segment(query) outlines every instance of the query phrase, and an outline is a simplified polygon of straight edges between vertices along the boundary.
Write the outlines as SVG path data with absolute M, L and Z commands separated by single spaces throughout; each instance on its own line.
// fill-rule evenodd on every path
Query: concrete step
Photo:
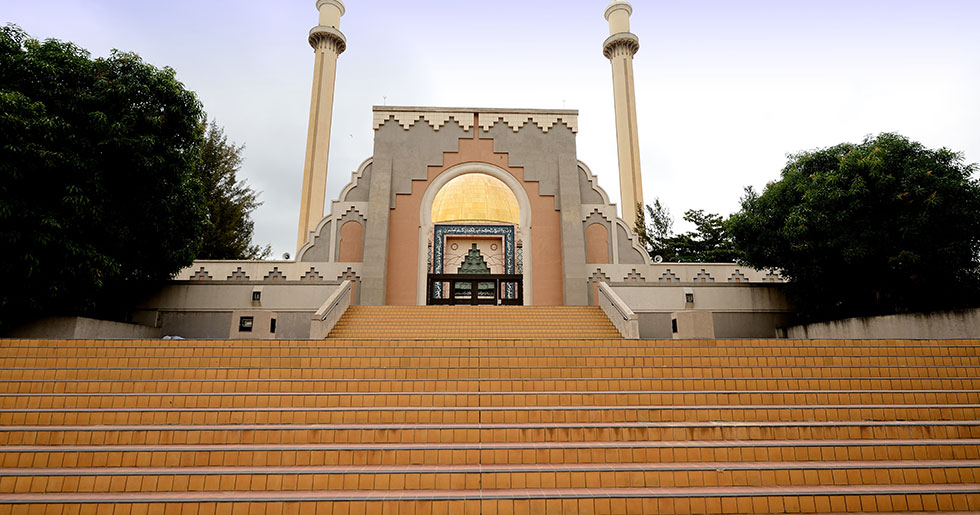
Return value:
M 0 341 L 0 513 L 16 512 L 302 513 L 371 513 L 398 510 L 408 513 L 719 513 L 980 511 L 980 360 L 976 347 L 959 341 L 781 341 L 767 340 L 648 342 L 602 339 L 412 339 L 380 340 L 203 342 L 199 341 L 59 342 Z
M 647 463 L 511 465 L 427 465 L 322 466 L 156 467 L 22 468 L 0 469 L 0 494 L 41 493 L 206 492 L 231 492 L 328 490 L 450 490 L 481 489 L 488 491 L 519 488 L 564 489 L 572 488 L 777 487 L 822 486 L 952 485 L 980 483 L 980 460 L 923 461 L 869 461 Z
M 763 392 L 796 390 L 828 393 L 844 390 L 873 392 L 887 390 L 934 392 L 980 390 L 980 377 L 918 378 L 903 377 L 795 378 L 751 377 L 706 378 L 690 376 L 675 378 L 616 377 L 483 379 L 479 378 L 443 380 L 419 379 L 326 379 L 254 378 L 197 380 L 193 379 L 14 379 L 0 383 L 0 393 L 14 394 L 78 393 L 85 394 L 122 393 L 190 393 L 213 392 L 217 393 L 260 392 L 284 393 L 355 392 L 431 392 L 443 387 L 446 391 L 466 392 L 603 391 L 630 391 L 645 390 L 697 392 L 719 390 L 733 390 L 749 392 Z
M 442 443 L 579 442 L 774 440 L 858 440 L 967 439 L 980 438 L 980 421 L 943 421 L 721 422 L 643 422 L 491 424 L 301 424 L 109 425 L 37 425 L 0 427 L 0 445 L 203 444 L 230 444 L 409 443 L 438 444 Z
M 618 339 L 620 335 L 604 313 L 598 307 L 578 307 L 440 306 L 352 306 L 341 318 L 330 333 L 330 339 L 366 338 L 534 338 Z
M 468 391 L 396 392 L 301 392 L 281 393 L 271 392 L 125 393 L 90 394 L 74 393 L 0 394 L 0 410 L 25 409 L 93 409 L 167 408 L 177 411 L 187 408 L 246 408 L 375 407 L 382 408 L 433 406 L 437 408 L 523 406 L 613 407 L 618 406 L 717 406 L 724 409 L 730 406 L 840 406 L 843 410 L 853 406 L 899 406 L 920 405 L 963 406 L 980 405 L 980 390 L 941 390 L 919 391 L 900 390 L 856 391 L 847 390 L 827 391 L 789 390 L 769 391 L 708 390 L 696 391 L 591 390 L 578 391 L 473 392 Z

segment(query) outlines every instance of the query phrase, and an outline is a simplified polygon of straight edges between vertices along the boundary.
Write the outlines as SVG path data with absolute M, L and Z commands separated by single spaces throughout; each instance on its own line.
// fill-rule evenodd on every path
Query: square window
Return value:
M 240 317 L 239 332 L 252 332 L 254 321 L 254 317 L 248 316 Z

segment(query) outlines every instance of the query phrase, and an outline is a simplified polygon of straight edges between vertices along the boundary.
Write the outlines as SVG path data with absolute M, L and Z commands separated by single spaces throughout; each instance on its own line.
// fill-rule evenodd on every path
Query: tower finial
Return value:
M 603 54 L 610 60 L 612 65 L 618 158 L 620 173 L 620 185 L 622 217 L 631 227 L 635 227 L 638 219 L 641 223 L 644 211 L 642 180 L 640 165 L 637 129 L 633 65 L 633 57 L 640 47 L 637 36 L 630 32 L 629 18 L 632 13 L 632 7 L 626 0 L 613 0 L 605 10 L 605 17 L 609 23 L 610 35 L 603 44 Z
M 346 50 L 346 38 L 339 29 L 340 19 L 345 13 L 345 6 L 341 0 L 317 0 L 316 5 L 319 12 L 319 24 L 309 32 L 309 42 L 315 52 L 315 63 L 310 115 L 298 231 L 297 249 L 307 242 L 310 231 L 314 230 L 324 215 L 325 195 L 336 72 L 337 57 Z

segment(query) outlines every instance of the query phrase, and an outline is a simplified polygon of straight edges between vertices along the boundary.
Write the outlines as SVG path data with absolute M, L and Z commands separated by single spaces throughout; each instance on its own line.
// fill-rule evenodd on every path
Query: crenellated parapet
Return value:
M 408 130 L 420 122 L 424 122 L 437 132 L 453 119 L 466 132 L 476 124 L 486 133 L 498 123 L 506 124 L 515 134 L 529 124 L 533 124 L 546 134 L 557 125 L 563 125 L 574 133 L 578 133 L 578 112 L 574 110 L 551 110 L 529 109 L 523 110 L 475 108 L 435 108 L 374 106 L 373 129 L 377 130 L 390 120 L 397 122 L 404 130 Z

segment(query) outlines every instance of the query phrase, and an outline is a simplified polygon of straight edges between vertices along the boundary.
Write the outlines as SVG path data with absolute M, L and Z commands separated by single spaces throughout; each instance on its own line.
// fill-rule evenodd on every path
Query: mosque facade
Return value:
M 601 305 L 625 336 L 652 338 L 689 337 L 771 337 L 788 322 L 792 308 L 783 296 L 778 275 L 730 264 L 653 262 L 632 230 L 643 203 L 632 61 L 640 40 L 628 28 L 632 7 L 623 0 L 614 0 L 604 12 L 611 31 L 601 48 L 612 68 L 622 215 L 586 164 L 576 158 L 577 110 L 507 109 L 373 106 L 374 149 L 336 199 L 326 204 L 325 191 L 337 62 L 347 45 L 339 23 L 346 10 L 341 0 L 318 0 L 319 22 L 308 34 L 315 58 L 311 107 L 295 261 L 197 261 L 136 313 L 140 321 L 186 337 L 306 338 L 324 335 L 332 306 L 456 304 Z

